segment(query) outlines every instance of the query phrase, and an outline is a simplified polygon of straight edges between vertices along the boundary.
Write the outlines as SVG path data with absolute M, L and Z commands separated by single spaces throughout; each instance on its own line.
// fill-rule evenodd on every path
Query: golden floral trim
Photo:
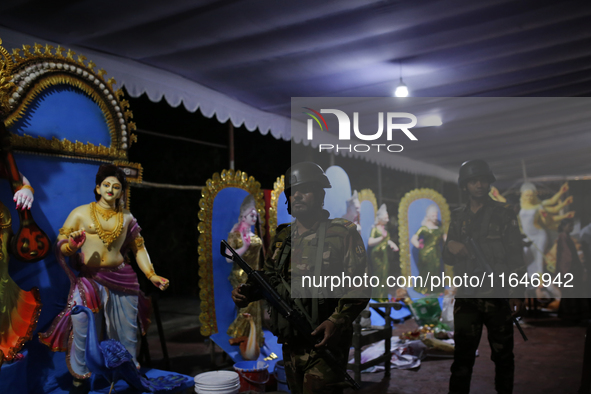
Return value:
M 0 46 L 0 54 L 3 59 L 0 59 L 0 113 L 4 113 L 3 108 L 8 108 L 9 106 L 10 92 L 16 88 L 14 83 L 11 81 L 12 77 L 12 72 L 14 65 L 13 59 L 8 51 L 4 48 Z M 0 45 L 2 44 L 2 40 L 0 38 Z
M 371 189 L 363 189 L 359 191 L 358 196 L 360 202 L 365 201 L 369 201 L 372 203 L 374 210 L 374 214 L 376 214 L 378 210 L 378 206 L 376 197 L 374 193 Z
M 410 247 L 409 242 L 410 239 L 408 217 L 408 210 L 413 202 L 420 199 L 428 199 L 437 204 L 441 215 L 441 225 L 446 235 L 450 224 L 450 212 L 449 207 L 445 199 L 441 194 L 434 190 L 425 188 L 415 189 L 407 193 L 400 201 L 398 214 L 399 224 L 399 243 L 400 253 L 401 275 L 407 277 L 411 275 Z M 453 268 L 445 264 L 445 275 L 453 275 Z
M 284 190 L 284 175 L 281 175 L 276 181 L 273 186 L 273 191 L 272 189 L 271 195 L 269 211 L 269 230 L 270 238 L 273 239 L 276 234 L 276 229 L 278 225 L 278 218 L 277 214 L 278 210 L 279 197 Z
M 90 209 L 91 217 L 92 221 L 95 226 L 97 233 L 99 237 L 108 248 L 121 234 L 123 226 L 124 219 L 123 218 L 123 210 L 119 209 L 117 216 L 117 223 L 113 231 L 107 231 L 103 229 L 101 224 L 97 216 L 97 204 L 93 201 L 90 205 Z
M 208 179 L 202 191 L 202 197 L 199 202 L 200 210 L 198 214 L 199 221 L 198 228 L 199 233 L 198 248 L 199 279 L 201 307 L 200 319 L 201 325 L 200 331 L 202 335 L 208 336 L 218 332 L 216 319 L 213 278 L 212 220 L 213 205 L 216 195 L 225 188 L 232 187 L 243 189 L 254 197 L 256 209 L 259 215 L 261 227 L 264 232 L 265 218 L 264 193 L 260 188 L 260 184 L 252 177 L 241 171 L 225 170 L 220 173 L 214 173 L 211 179 Z M 219 245 L 215 246 L 219 254 Z
M 127 154 L 124 150 L 117 149 L 112 147 L 106 147 L 100 144 L 98 146 L 91 143 L 84 144 L 78 141 L 74 143 L 66 139 L 60 140 L 54 137 L 50 140 L 43 137 L 35 137 L 25 134 L 21 136 L 15 134 L 11 134 L 10 139 L 12 147 L 26 153 L 33 152 L 53 153 L 68 158 L 74 157 L 107 159 L 108 163 L 114 158 L 125 158 Z

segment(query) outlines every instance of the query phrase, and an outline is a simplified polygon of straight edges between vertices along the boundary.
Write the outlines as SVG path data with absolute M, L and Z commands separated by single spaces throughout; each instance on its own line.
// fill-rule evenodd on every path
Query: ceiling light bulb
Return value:
M 400 79 L 400 83 L 397 87 L 394 94 L 395 94 L 396 97 L 406 97 L 409 95 L 409 91 L 406 85 Z

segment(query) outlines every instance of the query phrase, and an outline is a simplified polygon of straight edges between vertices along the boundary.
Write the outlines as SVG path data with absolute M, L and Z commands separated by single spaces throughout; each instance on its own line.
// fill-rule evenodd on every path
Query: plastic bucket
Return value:
M 269 378 L 268 364 L 261 361 L 242 361 L 234 364 L 234 370 L 240 375 L 240 392 L 248 391 L 265 392 L 265 384 L 268 382 Z
M 240 381 L 239 376 L 236 372 L 228 371 L 214 371 L 210 372 L 205 372 L 194 377 L 195 385 L 195 392 L 199 394 L 238 394 L 240 387 Z
M 281 391 L 285 392 L 290 393 L 290 391 L 287 384 L 287 380 L 285 371 L 284 362 L 285 361 L 281 360 L 276 363 L 274 373 L 275 378 L 277 382 L 277 391 Z

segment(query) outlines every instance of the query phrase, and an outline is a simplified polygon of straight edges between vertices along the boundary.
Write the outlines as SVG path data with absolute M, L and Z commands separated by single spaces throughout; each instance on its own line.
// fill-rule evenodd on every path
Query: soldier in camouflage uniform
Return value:
M 366 292 L 344 290 L 341 298 L 324 297 L 323 288 L 312 298 L 296 298 L 291 295 L 292 273 L 295 278 L 320 272 L 324 275 L 328 270 L 351 275 L 363 275 L 366 271 L 366 254 L 364 246 L 355 224 L 344 219 L 329 219 L 329 212 L 322 208 L 325 194 L 324 188 L 331 188 L 330 183 L 323 170 L 315 163 L 305 162 L 296 164 L 287 171 L 285 193 L 288 200 L 288 210 L 295 219 L 294 223 L 280 226 L 272 243 L 265 266 L 265 273 L 269 282 L 285 300 L 289 301 L 302 312 L 315 329 L 312 334 L 322 336 L 323 340 L 315 347 L 326 346 L 346 365 L 352 338 L 352 323 L 370 300 L 362 297 Z M 339 393 L 345 386 L 342 378 L 290 325 L 280 314 L 271 310 L 272 331 L 283 345 L 283 355 L 288 384 L 292 393 Z M 248 284 L 235 289 L 232 294 L 235 304 L 240 307 L 261 297 Z
M 468 196 L 467 204 L 453 212 L 446 242 L 444 246 L 443 257 L 445 263 L 454 266 L 454 275 L 472 274 L 475 270 L 473 257 L 466 245 L 467 238 L 471 236 L 479 246 L 486 260 L 496 275 L 505 271 L 505 279 L 512 273 L 518 273 L 519 279 L 525 271 L 522 240 L 515 213 L 508 205 L 493 201 L 488 195 L 491 183 L 496 180 L 487 163 L 481 160 L 474 160 L 463 163 L 460 169 L 459 186 Z M 512 393 L 514 376 L 513 333 L 512 317 L 520 313 L 523 308 L 523 300 L 518 298 L 504 299 L 495 297 L 501 283 L 497 282 L 495 288 L 472 289 L 467 287 L 458 288 L 454 309 L 455 345 L 454 361 L 452 365 L 449 390 L 450 394 L 469 393 L 472 371 L 475 360 L 475 354 L 481 338 L 483 324 L 487 326 L 489 343 L 496 369 L 495 388 L 498 393 Z M 514 297 L 517 290 L 505 287 L 505 292 Z M 467 296 L 480 298 L 462 298 Z

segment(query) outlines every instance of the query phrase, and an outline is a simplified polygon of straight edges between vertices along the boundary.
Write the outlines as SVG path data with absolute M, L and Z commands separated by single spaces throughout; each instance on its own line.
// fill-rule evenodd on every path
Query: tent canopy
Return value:
M 414 97 L 437 97 L 588 96 L 591 91 L 591 2 L 553 0 L 549 1 L 467 0 L 406 2 L 377 0 L 288 1 L 182 0 L 155 1 L 107 0 L 98 3 L 89 0 L 49 2 L 38 0 L 5 0 L 0 5 L 0 35 L 4 47 L 10 49 L 35 42 L 57 44 L 83 54 L 103 68 L 135 97 L 145 92 L 153 102 L 164 98 L 172 106 L 184 105 L 190 112 L 199 109 L 206 116 L 225 121 L 286 140 L 292 138 L 289 119 L 291 97 L 389 97 L 402 77 Z M 582 150 L 591 148 L 591 141 L 582 135 L 550 149 L 538 146 L 538 153 L 552 153 L 551 159 L 527 171 L 529 176 L 563 176 L 590 172 L 579 167 Z M 455 173 L 462 160 L 451 153 L 437 155 L 418 154 L 407 158 L 422 161 Z M 515 141 L 509 134 L 504 137 L 504 144 L 514 146 L 516 153 L 532 150 L 535 132 Z M 484 150 L 474 147 L 472 157 L 495 157 L 497 147 Z M 502 169 L 499 175 L 507 179 L 521 177 L 516 172 Z M 554 156 L 565 160 L 564 171 L 554 168 Z M 396 158 L 383 165 L 398 168 Z M 461 139 L 448 138 L 448 143 L 461 145 Z M 447 113 L 448 118 L 458 119 L 460 113 Z M 483 138 L 493 138 L 494 134 L 482 134 Z M 565 142 L 557 131 L 556 140 Z M 442 176 L 428 171 L 428 175 Z

